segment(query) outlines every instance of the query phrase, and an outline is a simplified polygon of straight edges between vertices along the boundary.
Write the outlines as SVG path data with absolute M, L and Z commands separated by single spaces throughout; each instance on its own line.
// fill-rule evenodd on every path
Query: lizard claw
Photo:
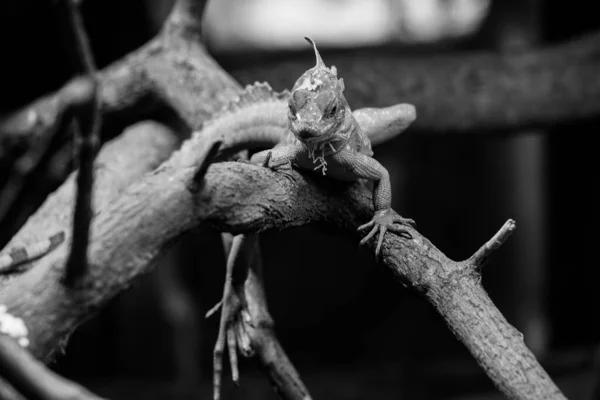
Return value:
M 259 162 L 263 167 L 268 168 L 274 172 L 282 173 L 286 179 L 293 183 L 295 182 L 293 175 L 290 173 L 293 169 L 290 160 L 286 159 L 280 160 L 273 160 L 272 151 L 268 151 L 264 156 L 264 160 L 260 161 L 260 159 L 255 159 L 254 162 L 255 163 Z
M 404 218 L 396 214 L 390 209 L 376 211 L 371 221 L 360 226 L 357 230 L 361 231 L 371 227 L 370 232 L 360 241 L 359 245 L 361 246 L 368 242 L 369 240 L 379 232 L 378 240 L 375 252 L 375 255 L 378 256 L 382 245 L 385 234 L 388 230 L 408 239 L 412 238 L 412 235 L 404 228 L 398 226 L 395 224 L 414 226 L 415 223 L 412 219 Z

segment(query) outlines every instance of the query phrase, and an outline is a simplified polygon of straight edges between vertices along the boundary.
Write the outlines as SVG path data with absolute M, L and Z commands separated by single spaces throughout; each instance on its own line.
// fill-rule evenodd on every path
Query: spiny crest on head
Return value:
M 337 79 L 337 70 L 335 66 L 327 68 L 320 54 L 314 41 L 309 37 L 304 37 L 313 47 L 316 59 L 316 65 L 304 73 L 297 81 L 292 91 L 303 89 L 311 91 L 322 89 L 331 89 L 336 88 L 337 90 L 344 91 L 344 86 L 343 79 Z
M 318 68 L 328 70 L 335 76 L 337 77 L 337 70 L 335 66 L 332 66 L 329 70 L 326 66 L 318 50 L 315 42 L 309 37 L 305 37 L 305 41 L 306 39 L 312 46 L 314 50 L 316 59 L 316 64 L 315 68 Z
M 305 41 L 306 39 L 313 47 L 315 53 L 316 61 L 316 67 L 318 68 L 322 68 L 327 69 L 327 68 L 321 57 L 316 45 L 316 43 L 309 37 L 305 37 Z

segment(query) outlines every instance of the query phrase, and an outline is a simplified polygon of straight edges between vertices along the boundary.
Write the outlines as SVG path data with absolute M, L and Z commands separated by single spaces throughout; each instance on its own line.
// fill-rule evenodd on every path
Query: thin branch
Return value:
M 509 219 L 496 234 L 469 258 L 468 263 L 472 265 L 479 270 L 485 263 L 493 251 L 498 249 L 516 228 L 515 220 Z
M 164 28 L 169 35 L 182 35 L 194 40 L 199 40 L 201 36 L 202 19 L 208 0 L 176 0 L 170 14 L 165 23 Z
M 72 32 L 75 39 L 76 48 L 80 61 L 93 88 L 90 106 L 89 126 L 84 126 L 83 130 L 79 130 L 81 118 L 74 119 L 75 137 L 80 136 L 79 151 L 79 171 L 77 177 L 77 200 L 75 205 L 71 249 L 65 276 L 65 282 L 68 286 L 72 286 L 84 275 L 87 268 L 87 255 L 89 240 L 89 231 L 93 215 L 92 194 L 94 178 L 94 161 L 100 145 L 101 109 L 101 103 L 98 97 L 98 89 L 99 81 L 97 77 L 97 70 L 87 34 L 84 27 L 82 17 L 74 0 L 65 0 L 67 7 Z
M 85 400 L 101 400 L 101 398 L 90 392 L 83 387 L 75 383 L 65 379 L 46 368 L 42 363 L 37 360 L 11 338 L 3 334 L 0 334 L 0 374 L 12 387 L 26 398 L 32 400 L 47 400 L 62 399 Z
M 214 369 L 213 374 L 213 399 L 220 399 L 223 369 L 223 353 L 228 349 L 232 379 L 237 385 L 239 380 L 237 357 L 237 351 L 247 357 L 257 355 L 261 365 L 267 372 L 275 388 L 284 400 L 310 400 L 311 396 L 277 338 L 273 329 L 274 324 L 268 310 L 262 275 L 262 258 L 257 235 L 237 235 L 229 247 L 227 237 L 223 238 L 226 249 L 227 261 L 225 285 L 222 300 L 206 314 L 207 318 L 221 308 L 219 333 L 213 354 Z
M 210 165 L 214 160 L 214 158 L 218 152 L 220 147 L 222 144 L 222 140 L 215 140 L 211 148 L 210 147 L 204 157 L 204 159 L 200 166 L 197 170 L 193 180 L 197 184 L 201 184 L 202 181 L 207 170 Z
M 296 369 L 285 352 L 274 332 L 272 319 L 268 311 L 262 276 L 262 258 L 260 254 L 260 247 L 255 243 L 254 267 L 250 269 L 244 287 L 244 292 L 247 305 L 245 312 L 248 318 L 241 321 L 249 339 L 249 347 L 258 358 L 262 366 L 267 372 L 273 386 L 283 400 L 311 400 L 312 398 Z

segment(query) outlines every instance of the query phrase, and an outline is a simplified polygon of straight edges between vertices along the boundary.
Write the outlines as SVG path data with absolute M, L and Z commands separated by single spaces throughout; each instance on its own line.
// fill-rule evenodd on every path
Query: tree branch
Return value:
M 6 304 L 11 311 L 20 309 L 12 313 L 18 315 L 25 309 L 29 316 L 26 321 L 28 328 L 32 328 L 31 321 L 40 321 L 41 325 L 33 324 L 39 329 L 29 330 L 30 348 L 35 356 L 49 356 L 63 345 L 60 341 L 94 310 L 79 306 L 78 300 L 86 291 L 86 287 L 75 290 L 67 290 L 61 283 L 71 238 L 70 226 L 73 220 L 72 210 L 74 205 L 76 172 L 55 192 L 51 195 L 11 241 L 7 246 L 14 247 L 25 246 L 47 237 L 58 230 L 64 231 L 68 234 L 64 244 L 38 262 L 29 270 L 22 274 L 11 277 L 0 277 L 0 304 Z M 96 212 L 102 214 L 102 210 L 129 185 L 143 174 L 155 168 L 169 156 L 178 143 L 172 132 L 159 124 L 151 123 L 140 123 L 127 130 L 121 137 L 105 145 L 96 161 L 96 178 L 94 194 L 94 201 Z M 60 270 L 46 271 L 52 284 L 47 285 L 42 291 L 48 290 L 42 297 L 53 304 L 39 304 L 35 299 L 39 294 L 35 291 L 21 294 L 17 300 L 18 306 L 4 296 L 16 295 L 19 287 L 39 284 L 44 286 L 40 280 L 44 271 L 41 261 L 46 260 L 52 262 L 57 261 L 57 256 L 62 266 Z M 42 327 L 46 318 L 53 319 L 55 316 L 62 320 L 58 325 L 64 324 L 70 328 L 58 332 L 50 332 Z M 128 280 L 115 277 L 124 286 L 128 285 Z
M 0 376 L 10 383 L 12 387 L 27 399 L 38 400 L 70 399 L 77 400 L 100 400 L 102 399 L 79 385 L 65 379 L 48 369 L 12 339 L 4 334 L 0 334 Z M 10 394 L 9 398 L 13 398 L 16 394 Z
M 104 208 L 94 221 L 90 255 L 90 269 L 84 280 L 83 289 L 74 294 L 64 292 L 56 282 L 56 277 L 64 267 L 64 250 L 59 249 L 40 261 L 30 273 L 22 275 L 0 293 L 0 301 L 10 306 L 17 316 L 27 316 L 26 322 L 32 338 L 31 351 L 39 357 L 46 357 L 57 345 L 90 311 L 102 306 L 140 275 L 147 272 L 165 247 L 182 233 L 201 223 L 209 223 L 218 229 L 234 233 L 246 233 L 305 225 L 309 223 L 325 223 L 357 236 L 356 227 L 368 220 L 372 213 L 371 194 L 358 184 L 352 186 L 317 177 L 311 178 L 293 172 L 290 178 L 261 167 L 233 162 L 210 165 L 201 186 L 194 178 L 203 161 L 199 155 L 206 154 L 215 141 L 199 132 L 156 171 L 131 185 Z M 409 229 L 414 239 L 408 240 L 387 234 L 383 245 L 381 262 L 393 270 L 395 275 L 426 296 L 500 389 L 512 399 L 560 399 L 564 398 L 523 342 L 522 335 L 511 326 L 492 303 L 482 287 L 476 267 L 468 262 L 455 262 L 450 260 L 415 230 Z M 55 206 L 68 209 L 71 204 L 63 203 Z M 132 150 L 122 145 L 118 151 L 126 152 Z M 22 295 L 35 292 L 35 297 Z
M 347 97 L 352 107 L 382 106 L 405 101 L 415 105 L 419 116 L 411 126 L 411 131 L 417 130 L 430 133 L 471 132 L 484 135 L 492 131 L 508 131 L 515 128 L 550 127 L 557 123 L 600 115 L 600 40 L 600 32 L 570 42 L 543 47 L 518 53 L 506 54 L 490 51 L 483 51 L 427 55 L 413 55 L 394 52 L 388 48 L 381 48 L 322 52 L 326 65 L 336 65 L 345 83 Z M 225 64 L 226 69 L 243 84 L 266 79 L 276 89 L 290 88 L 294 80 L 312 65 L 305 52 L 294 56 L 284 57 L 280 55 L 270 61 L 259 55 L 250 55 Z

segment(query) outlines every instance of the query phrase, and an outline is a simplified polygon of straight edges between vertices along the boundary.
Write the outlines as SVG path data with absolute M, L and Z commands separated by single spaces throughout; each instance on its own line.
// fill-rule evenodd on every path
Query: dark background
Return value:
M 377 158 L 391 171 L 396 211 L 417 221 L 419 230 L 452 259 L 466 259 L 509 218 L 517 219 L 517 231 L 484 268 L 484 286 L 507 319 L 525 334 L 525 338 L 554 379 L 571 399 L 587 399 L 599 373 L 595 362 L 600 331 L 596 322 L 598 265 L 596 253 L 598 223 L 594 137 L 599 129 L 599 120 L 585 120 L 537 131 L 495 136 L 414 134 L 410 132 L 375 150 Z M 279 337 L 315 398 L 443 399 L 486 392 L 498 397 L 490 382 L 428 303 L 404 288 L 352 240 L 308 227 L 262 235 L 267 294 Z M 64 354 L 53 367 L 61 374 L 88 384 L 100 394 L 117 398 L 144 396 L 169 397 L 200 379 L 202 394 L 208 398 L 213 346 L 218 318 L 203 320 L 203 314 L 219 300 L 224 271 L 222 250 L 216 233 L 200 230 L 189 233 L 152 275 L 144 278 L 74 334 Z M 0 114 L 14 110 L 59 87 L 74 74 L 70 44 L 65 42 L 64 23 L 54 1 L 23 1 L 0 4 L 0 88 Z M 152 1 L 88 0 L 82 9 L 98 65 L 102 67 L 144 44 L 157 30 L 150 14 Z M 599 28 L 600 22 L 593 2 L 574 0 L 567 3 L 554 0 L 539 2 L 537 42 L 545 44 L 571 39 Z M 497 48 L 498 32 L 507 22 L 519 19 L 519 2 L 495 2 L 481 31 L 468 39 L 432 49 L 430 53 Z M 275 398 L 252 362 L 241 361 L 241 389 L 234 389 L 225 375 L 227 398 Z M 172 318 L 166 300 L 188 299 L 185 318 Z M 211 49 L 227 69 L 241 68 L 230 55 Z M 310 49 L 299 53 L 310 69 L 314 61 Z M 17 226 L 8 226 L 2 231 L 3 245 Z M 527 152 L 528 148 L 543 148 L 541 159 Z M 255 53 L 248 63 L 265 63 Z M 320 50 L 326 63 L 331 49 Z M 256 75 L 253 80 L 269 80 Z

